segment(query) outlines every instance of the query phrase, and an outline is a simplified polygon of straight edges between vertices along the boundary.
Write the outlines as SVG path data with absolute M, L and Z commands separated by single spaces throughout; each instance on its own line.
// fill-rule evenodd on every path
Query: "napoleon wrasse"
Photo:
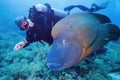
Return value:
M 72 66 L 79 62 L 83 59 L 88 55 L 91 53 L 100 49 L 107 43 L 112 40 L 118 40 L 120 36 L 120 31 L 119 27 L 111 23 L 111 21 L 107 16 L 99 14 L 93 13 L 76 13 L 78 14 L 73 14 L 66 17 L 59 21 L 53 28 L 51 33 L 54 40 L 53 43 L 52 47 L 49 53 L 48 52 L 47 61 L 47 66 L 52 70 L 63 70 Z

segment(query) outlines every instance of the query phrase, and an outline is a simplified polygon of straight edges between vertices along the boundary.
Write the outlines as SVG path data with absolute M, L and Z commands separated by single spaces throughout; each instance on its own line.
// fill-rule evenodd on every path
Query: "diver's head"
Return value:
M 19 16 L 17 18 L 16 16 L 15 23 L 20 29 L 21 30 L 27 30 L 28 28 L 28 24 L 29 24 L 26 18 L 27 17 Z

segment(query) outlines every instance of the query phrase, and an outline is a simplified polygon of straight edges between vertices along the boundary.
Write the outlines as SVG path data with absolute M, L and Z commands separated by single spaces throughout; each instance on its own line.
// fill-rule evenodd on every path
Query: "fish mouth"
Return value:
M 47 63 L 48 68 L 54 71 L 59 71 L 60 69 L 63 65 L 59 63 Z

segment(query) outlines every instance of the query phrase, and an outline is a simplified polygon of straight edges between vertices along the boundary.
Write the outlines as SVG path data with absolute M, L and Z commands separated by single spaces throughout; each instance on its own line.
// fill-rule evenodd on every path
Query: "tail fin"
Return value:
M 108 24 L 105 25 L 108 27 L 110 36 L 109 37 L 110 40 L 118 40 L 120 37 L 120 29 L 117 25 L 108 23 Z

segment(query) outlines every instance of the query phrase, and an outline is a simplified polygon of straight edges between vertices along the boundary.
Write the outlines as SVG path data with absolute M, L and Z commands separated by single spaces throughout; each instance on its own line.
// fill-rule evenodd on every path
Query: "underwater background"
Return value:
M 46 42 L 45 45 L 41 44 L 38 42 L 36 42 L 27 47 L 16 52 L 13 51 L 14 45 L 25 38 L 25 32 L 19 30 L 17 26 L 15 25 L 14 21 L 17 16 L 21 16 L 22 15 L 27 17 L 29 12 L 29 8 L 38 3 L 39 3 L 43 4 L 47 2 L 51 4 L 52 7 L 62 10 L 67 6 L 77 4 L 81 4 L 90 7 L 92 3 L 100 4 L 106 2 L 106 1 L 110 1 L 110 2 L 106 9 L 101 10 L 96 12 L 96 13 L 100 13 L 105 15 L 109 17 L 113 23 L 119 26 L 120 26 L 120 0 L 0 0 L 0 80 L 120 80 L 120 40 L 112 42 L 112 41 L 108 43 L 108 44 L 104 46 L 107 50 L 104 52 L 94 53 L 90 55 L 83 60 L 78 64 L 70 68 L 63 71 L 52 71 L 47 68 L 46 63 L 46 56 L 49 51 L 51 47 Z M 81 10 L 75 8 L 71 13 L 82 12 Z

